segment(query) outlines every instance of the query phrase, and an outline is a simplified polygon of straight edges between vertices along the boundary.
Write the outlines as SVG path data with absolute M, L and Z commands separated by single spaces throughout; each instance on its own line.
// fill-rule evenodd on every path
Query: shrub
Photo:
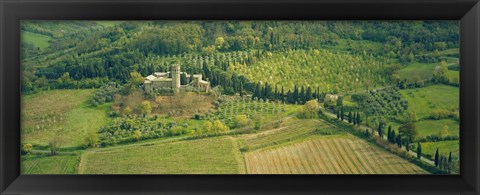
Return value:
M 33 148 L 32 144 L 24 144 L 21 149 L 21 153 L 24 154 L 30 154 L 33 149 Z
M 93 133 L 89 133 L 84 139 L 83 146 L 85 148 L 92 148 L 97 146 L 99 142 L 99 140 L 98 136 L 96 132 L 91 132 Z
M 450 111 L 445 109 L 434 109 L 431 114 L 431 118 L 436 120 L 449 118 L 451 117 L 455 117 L 455 112 Z
M 250 122 L 250 121 L 247 117 L 246 115 L 238 115 L 237 117 L 236 115 L 235 122 L 235 126 L 238 127 L 243 127 L 247 126 Z

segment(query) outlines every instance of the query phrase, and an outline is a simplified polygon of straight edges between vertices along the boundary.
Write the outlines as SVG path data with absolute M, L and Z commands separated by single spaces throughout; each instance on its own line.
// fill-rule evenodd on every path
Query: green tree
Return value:
M 356 124 L 360 125 L 361 121 L 362 121 L 361 118 L 360 113 L 357 113 L 357 117 L 356 121 L 357 119 Z
M 22 154 L 30 154 L 33 148 L 32 144 L 26 143 L 28 144 L 23 144 L 21 151 Z
M 236 127 L 243 127 L 247 126 L 250 122 L 246 115 L 237 115 L 235 119 L 235 123 Z
M 134 137 L 137 141 L 141 140 L 142 136 L 142 132 L 139 130 L 135 130 L 134 133 Z
M 353 116 L 352 115 L 351 110 L 348 115 L 348 122 L 351 123 L 352 123 Z
M 448 75 L 448 66 L 446 62 L 444 61 L 442 61 L 439 66 L 435 67 L 434 72 L 434 81 L 438 83 L 447 83 L 449 82 Z
M 149 101 L 146 100 L 142 102 L 141 107 L 141 111 L 142 115 L 147 116 L 149 116 L 152 110 L 152 109 L 151 105 Z
M 439 136 L 443 138 L 445 138 L 448 134 L 448 127 L 449 126 L 445 125 L 444 126 L 440 132 L 439 131 Z
M 340 115 L 341 121 L 344 121 L 344 110 L 342 105 L 341 108 L 341 114 Z
M 145 79 L 144 78 L 141 74 L 135 71 L 130 73 L 130 82 L 133 86 L 137 86 L 143 83 Z
M 304 106 L 303 107 L 303 114 L 305 117 L 306 118 L 312 118 L 316 117 L 316 113 L 317 114 L 319 110 L 319 106 L 317 101 L 315 100 L 311 100 L 307 102 L 306 102 Z
M 434 163 L 437 168 L 439 164 L 439 150 L 437 147 L 436 152 L 434 158 Z
M 92 148 L 96 147 L 99 143 L 100 139 L 99 141 L 98 134 L 94 131 L 93 131 L 89 133 L 85 136 L 83 146 L 85 148 Z
M 421 159 L 422 147 L 420 143 L 421 142 L 417 142 L 417 158 L 420 159 Z
M 399 131 L 400 135 L 404 136 L 410 143 L 414 141 L 418 135 L 418 131 L 415 124 L 413 123 L 408 123 L 399 127 Z

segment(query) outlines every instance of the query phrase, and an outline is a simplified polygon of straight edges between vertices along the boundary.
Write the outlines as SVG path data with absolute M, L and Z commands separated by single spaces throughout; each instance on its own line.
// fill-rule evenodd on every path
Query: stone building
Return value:
M 210 82 L 208 81 L 202 80 L 202 74 L 193 74 L 193 78 L 191 81 L 191 75 L 185 72 L 180 72 L 180 65 L 175 63 L 172 67 L 170 72 L 156 72 L 146 77 L 144 83 L 144 87 L 146 91 L 150 91 L 155 89 L 164 88 L 172 88 L 177 93 L 182 87 L 191 86 L 196 88 L 203 92 L 208 92 L 210 89 Z M 187 81 L 188 85 L 181 85 L 181 74 L 185 74 Z

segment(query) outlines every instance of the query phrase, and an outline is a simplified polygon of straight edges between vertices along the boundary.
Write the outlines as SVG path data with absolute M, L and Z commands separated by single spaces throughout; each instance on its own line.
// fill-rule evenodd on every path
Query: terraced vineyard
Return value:
M 344 135 L 322 136 L 316 137 L 304 142 L 269 150 L 249 152 L 245 154 L 247 173 L 252 174 L 427 174 L 428 172 L 413 164 L 380 148 L 379 148 L 349 134 Z
M 281 117 L 289 113 L 296 108 L 294 105 L 287 105 L 278 101 L 273 101 L 253 100 L 247 97 L 243 98 L 237 97 L 231 98 L 225 98 L 220 105 L 218 110 L 215 115 L 218 118 L 223 120 L 225 124 L 229 124 L 230 125 L 234 124 L 235 116 L 241 115 L 245 115 L 250 118 L 252 118 L 255 116 L 261 116 L 264 120 L 268 120 Z
M 333 133 L 340 131 L 334 127 L 334 126 L 323 121 L 313 119 L 303 120 L 294 119 L 290 119 L 284 122 L 282 127 L 275 129 L 256 134 L 246 135 L 240 137 L 240 142 L 242 143 L 243 147 L 249 149 L 247 150 L 252 150 L 281 143 L 290 141 L 311 135 L 315 132 L 328 131 Z

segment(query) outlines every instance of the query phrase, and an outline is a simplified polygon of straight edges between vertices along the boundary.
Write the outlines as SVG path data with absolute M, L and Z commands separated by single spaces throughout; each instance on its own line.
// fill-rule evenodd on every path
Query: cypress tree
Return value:
M 352 115 L 351 110 L 348 115 L 348 122 L 351 123 L 352 123 Z
M 393 129 L 392 132 L 390 143 L 394 144 L 396 140 L 395 141 L 396 137 L 396 133 Z
M 388 128 L 387 135 L 387 139 L 390 143 L 391 139 L 391 132 L 392 134 L 391 128 L 391 124 Z
M 398 135 L 396 139 L 397 146 L 400 148 L 402 147 L 402 144 L 401 135 Z
M 448 161 L 447 170 L 449 174 L 451 172 L 452 164 L 452 152 L 449 153 Z
M 360 113 L 357 112 L 357 120 L 356 118 L 357 122 L 356 121 L 357 125 L 360 125 L 361 121 L 361 118 Z
M 439 163 L 439 149 L 437 148 L 434 159 L 435 166 L 438 167 Z
M 342 105 L 341 109 L 341 113 L 340 118 L 341 116 L 341 121 L 344 121 L 344 110 Z
M 383 129 L 383 124 L 380 122 L 379 121 L 377 132 L 378 130 L 378 134 L 382 139 L 383 137 L 383 131 L 382 127 Z
M 340 118 L 340 110 L 337 110 L 337 114 L 336 112 L 337 116 L 338 121 Z
M 354 125 L 357 125 L 356 120 L 357 122 L 357 112 L 354 112 L 353 118 L 352 121 Z
M 418 142 L 417 145 L 417 158 L 420 159 L 421 159 L 421 155 L 422 149 L 420 142 Z
M 240 81 L 239 92 L 240 96 L 243 97 L 243 83 L 244 82 Z

